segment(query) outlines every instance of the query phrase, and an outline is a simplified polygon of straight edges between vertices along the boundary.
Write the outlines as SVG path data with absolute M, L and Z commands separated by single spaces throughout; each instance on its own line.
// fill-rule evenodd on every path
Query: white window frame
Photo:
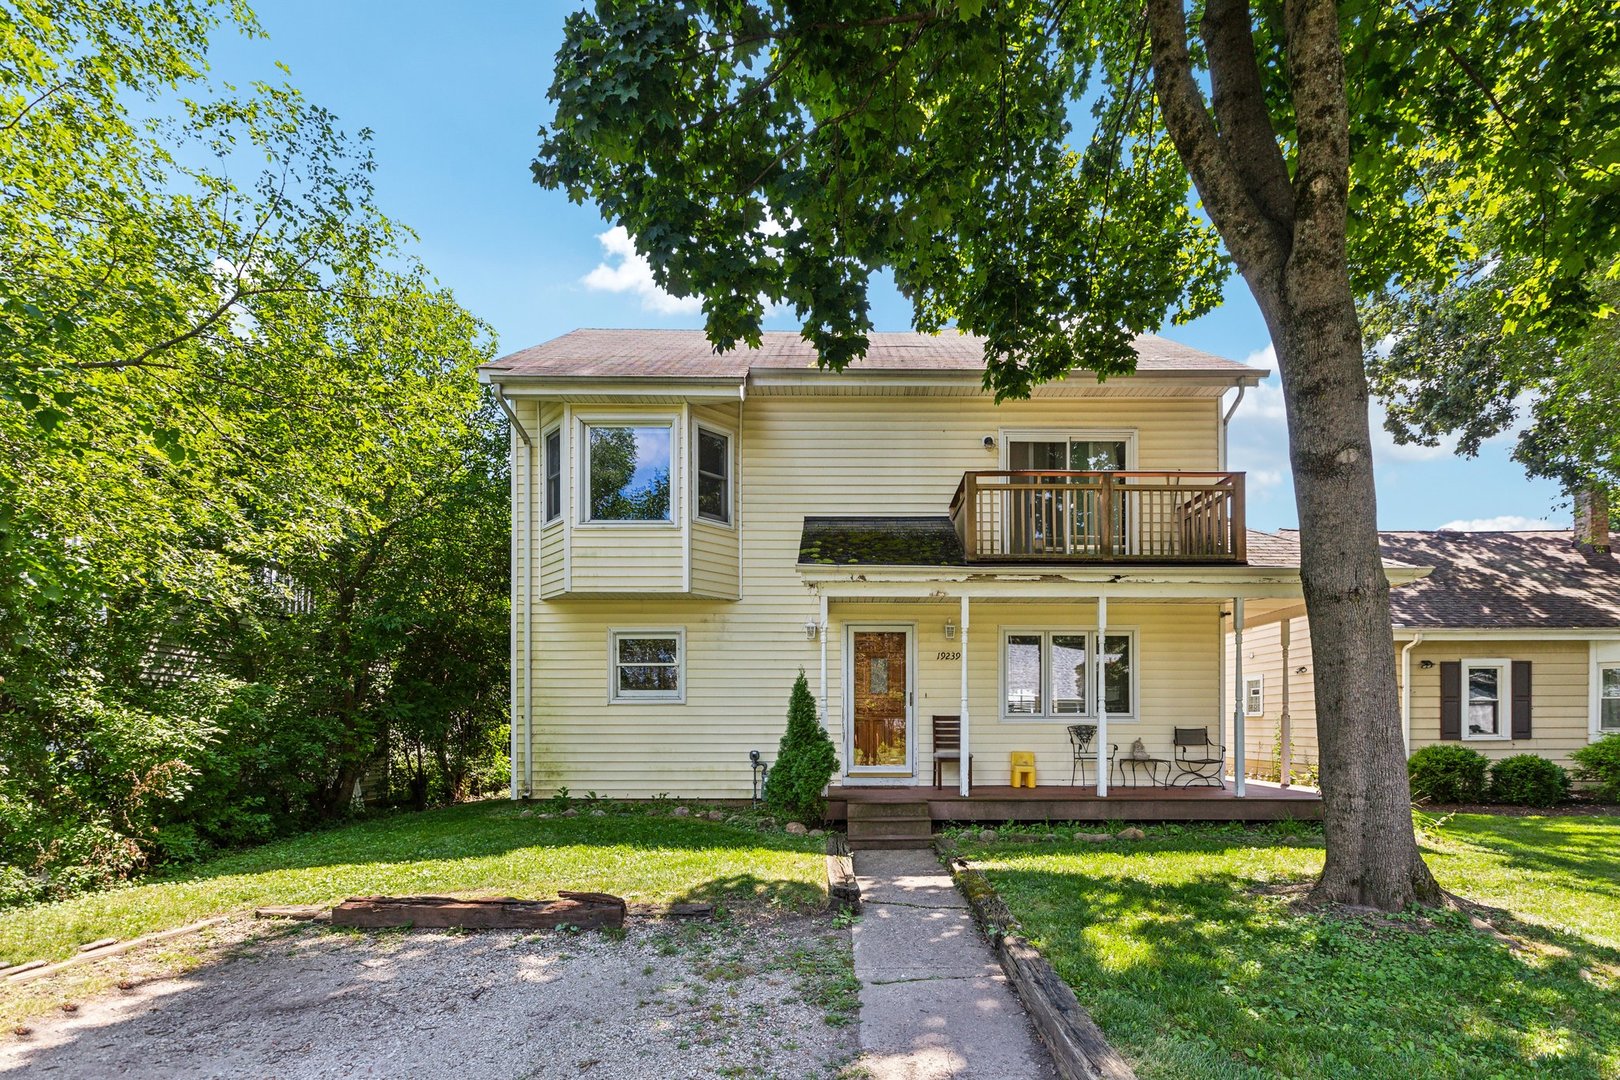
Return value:
M 724 426 L 697 419 L 694 423 L 691 452 L 691 492 L 690 503 L 694 521 L 720 528 L 734 528 L 736 517 L 736 434 Z M 701 441 L 704 433 L 723 437 L 726 441 L 725 503 L 726 515 L 724 521 L 702 514 L 699 493 L 702 476 L 700 465 Z
M 1012 442 L 1086 441 L 1090 442 L 1121 441 L 1125 443 L 1125 465 L 1123 471 L 1129 472 L 1137 470 L 1138 429 L 1078 429 L 1050 428 L 1042 429 L 1002 428 L 999 433 L 1001 452 L 1000 458 L 1002 470 L 1010 469 L 1010 446 Z
M 1460 661 L 1460 710 L 1459 729 L 1461 741 L 1494 742 L 1511 741 L 1513 726 L 1513 685 L 1512 660 L 1503 658 L 1466 658 Z M 1496 669 L 1498 673 L 1498 734 L 1484 735 L 1471 734 L 1469 730 L 1470 698 L 1469 694 L 1470 672 L 1477 669 Z
M 580 415 L 576 414 L 576 451 L 574 456 L 577 473 L 575 526 L 587 529 L 633 528 L 638 529 L 680 529 L 682 525 L 683 500 L 681 496 L 684 479 L 682 464 L 681 425 L 679 416 L 673 413 Z M 669 470 L 669 517 L 662 519 L 591 519 L 590 480 L 590 430 L 594 427 L 668 427 L 670 434 Z
M 1088 667 L 1085 710 L 1077 713 L 1054 712 L 1051 689 L 1051 640 L 1053 636 L 1086 636 L 1088 661 L 1097 654 L 1095 627 L 1038 627 L 1000 627 L 997 657 L 999 693 L 998 717 L 1004 723 L 1049 723 L 1070 724 L 1094 720 L 1098 717 L 1096 673 Z M 1036 713 L 1012 713 L 1007 710 L 1008 692 L 1007 643 L 1011 636 L 1039 636 L 1041 640 L 1040 670 L 1042 710 Z M 1108 712 L 1109 721 L 1135 722 L 1140 714 L 1141 659 L 1139 635 L 1135 626 L 1108 626 L 1106 636 L 1124 636 L 1129 639 L 1131 712 L 1127 713 Z
M 541 517 L 544 528 L 562 521 L 567 511 L 567 491 L 563 431 L 560 423 L 553 423 L 541 431 L 541 466 L 540 473 Z M 550 474 L 551 456 L 548 452 L 548 445 L 554 435 L 557 439 L 557 481 L 558 511 L 554 516 L 549 512 Z
M 1245 675 L 1244 700 L 1244 716 L 1249 717 L 1263 717 L 1265 712 L 1264 674 Z
M 1591 660 L 1590 668 L 1591 676 L 1590 740 L 1595 741 L 1607 735 L 1620 732 L 1620 728 L 1605 729 L 1602 725 L 1602 711 L 1603 705 L 1602 682 L 1605 671 L 1613 670 L 1620 671 L 1620 641 L 1596 640 L 1590 642 Z
M 684 704 L 686 699 L 686 641 L 684 627 L 622 627 L 610 629 L 608 633 L 607 671 L 608 681 L 608 700 L 610 704 Z M 636 638 L 673 638 L 676 642 L 676 662 L 672 665 L 676 671 L 677 685 L 675 692 L 657 690 L 620 690 L 618 675 L 619 667 L 619 641 Z

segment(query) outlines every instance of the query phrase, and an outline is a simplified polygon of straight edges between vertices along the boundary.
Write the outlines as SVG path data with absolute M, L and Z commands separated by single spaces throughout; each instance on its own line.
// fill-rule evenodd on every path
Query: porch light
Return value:
M 814 641 L 818 639 L 820 628 L 818 622 L 813 618 L 805 621 L 804 628 L 806 639 L 810 641 Z
M 1431 669 L 1435 666 L 1435 661 L 1426 659 L 1419 662 L 1419 667 L 1426 670 Z
M 947 641 L 955 641 L 957 627 L 954 618 L 948 617 L 944 627 L 944 635 Z

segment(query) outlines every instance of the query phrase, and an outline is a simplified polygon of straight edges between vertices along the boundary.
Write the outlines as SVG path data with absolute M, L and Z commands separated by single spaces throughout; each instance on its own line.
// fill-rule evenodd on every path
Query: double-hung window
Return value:
M 1466 660 L 1462 662 L 1462 738 L 1466 740 L 1507 739 L 1511 737 L 1511 663 L 1504 659 Z
M 1620 733 L 1620 663 L 1600 665 L 1598 689 L 1599 694 L 1597 724 L 1599 734 Z
M 672 483 L 673 423 L 625 423 L 588 421 L 584 423 L 584 490 L 586 518 L 589 522 L 640 522 L 663 523 L 673 522 Z
M 679 630 L 615 630 L 610 636 L 611 699 L 616 702 L 631 701 L 684 701 L 684 633 Z
M 1002 663 L 1004 695 L 1003 714 L 1007 719 L 1065 719 L 1095 716 L 1095 678 L 1091 664 L 1096 632 L 1057 630 L 1017 630 L 1004 633 Z M 1134 666 L 1135 638 L 1131 632 L 1108 633 L 1104 640 L 1104 695 L 1109 716 L 1127 719 L 1135 717 L 1136 684 Z
M 562 508 L 561 465 L 561 432 L 559 428 L 553 428 L 543 436 L 544 499 L 545 519 L 547 523 L 557 520 L 561 516 Z
M 696 502 L 697 516 L 701 519 L 727 525 L 731 523 L 732 492 L 731 475 L 732 462 L 730 437 L 726 433 L 699 426 L 696 433 Z

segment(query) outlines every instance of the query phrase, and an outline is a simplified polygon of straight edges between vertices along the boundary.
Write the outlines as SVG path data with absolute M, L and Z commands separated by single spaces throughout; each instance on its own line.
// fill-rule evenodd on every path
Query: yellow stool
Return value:
M 1014 751 L 1009 754 L 1011 770 L 1011 785 L 1015 788 L 1021 786 L 1027 781 L 1027 786 L 1032 789 L 1036 787 L 1035 753 L 1027 751 Z

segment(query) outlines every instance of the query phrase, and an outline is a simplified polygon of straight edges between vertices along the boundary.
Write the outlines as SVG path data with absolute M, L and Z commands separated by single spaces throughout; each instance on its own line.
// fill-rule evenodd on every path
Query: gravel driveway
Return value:
M 849 936 L 823 919 L 787 918 L 755 923 L 633 925 L 623 935 L 333 931 L 315 926 L 250 942 L 230 959 L 81 1002 L 77 1011 L 35 1022 L 29 1035 L 0 1035 L 0 1073 L 84 1078 L 263 1077 L 287 1078 L 447 1076 L 673 1080 L 689 1077 L 830 1077 L 854 1056 L 854 1026 L 839 1014 L 839 981 L 849 954 Z

